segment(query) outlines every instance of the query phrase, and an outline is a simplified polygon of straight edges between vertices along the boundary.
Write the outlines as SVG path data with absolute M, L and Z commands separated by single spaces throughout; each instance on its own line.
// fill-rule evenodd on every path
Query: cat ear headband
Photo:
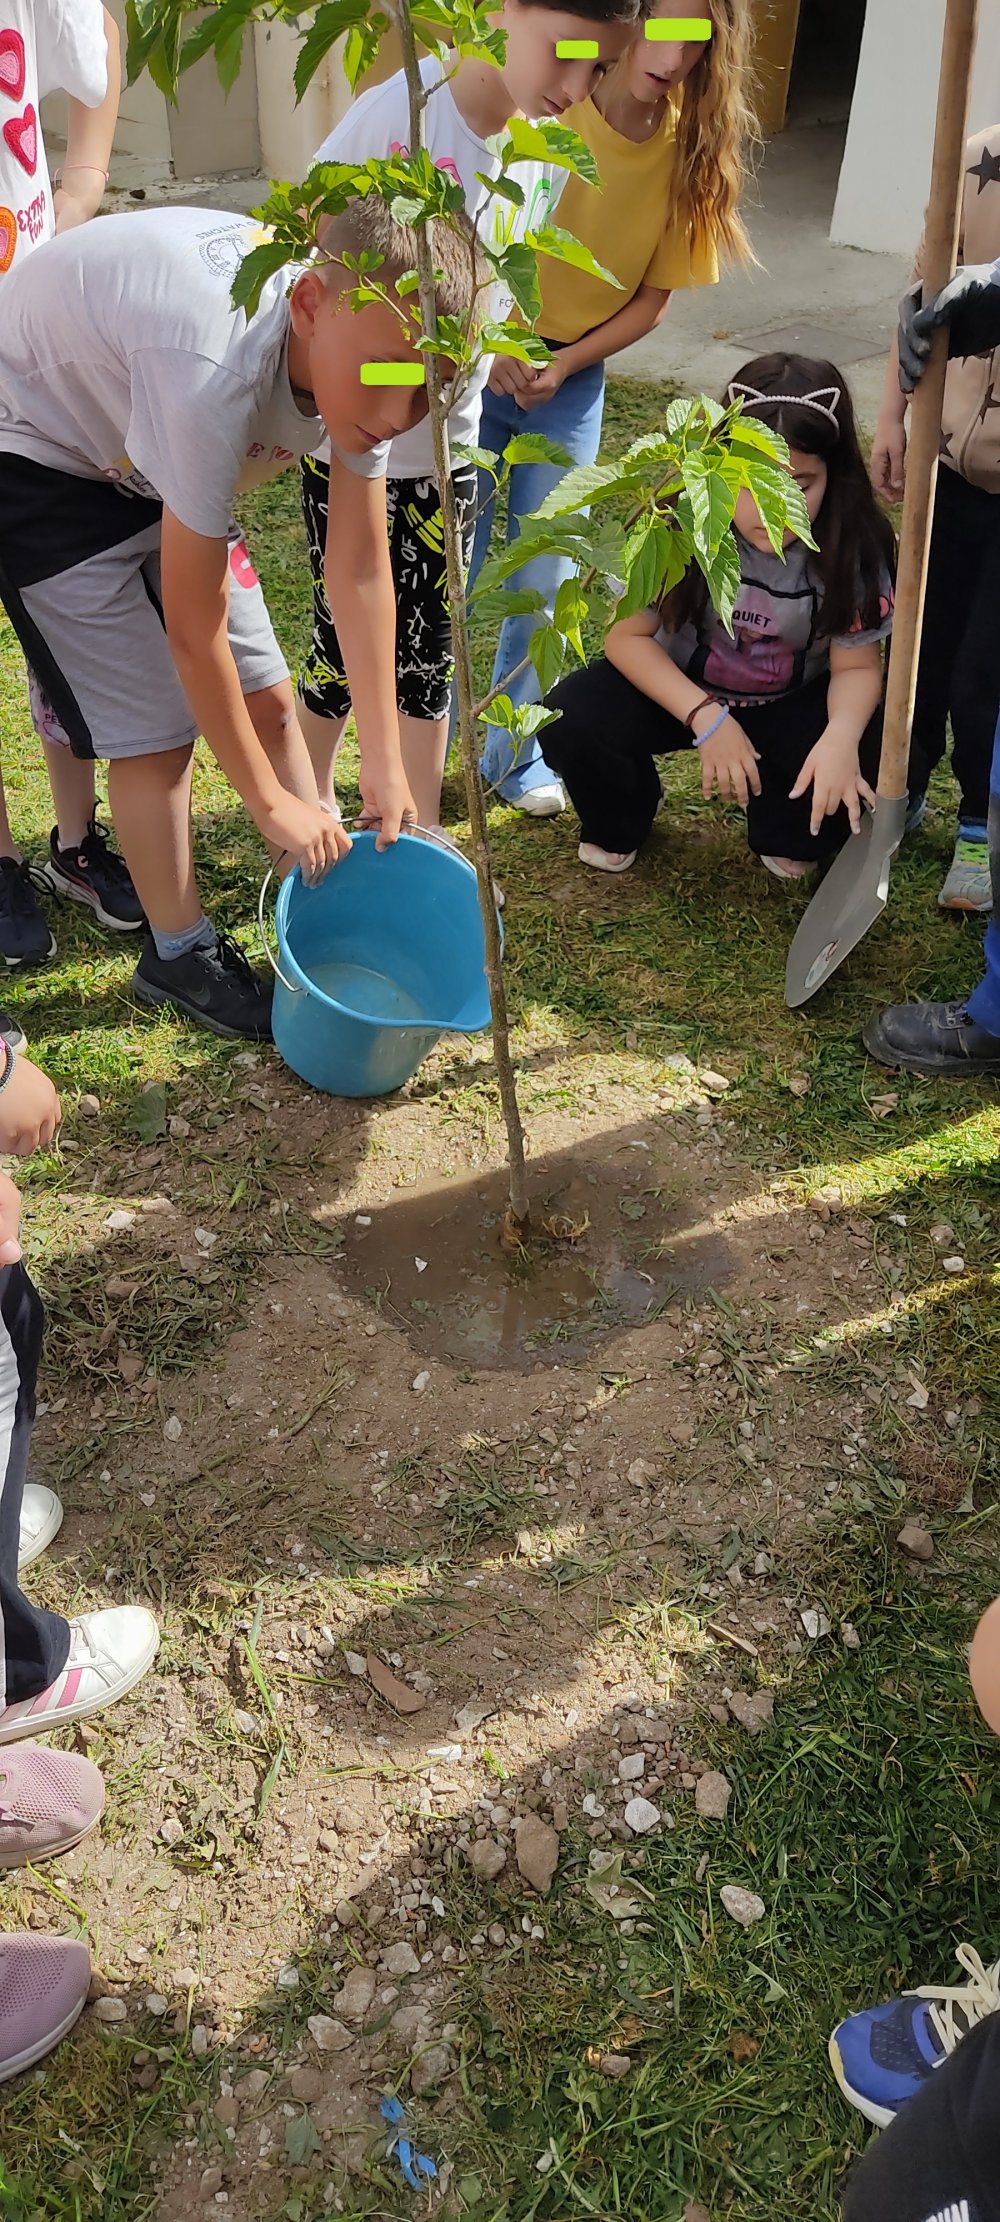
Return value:
M 810 409 L 826 418 L 839 433 L 841 428 L 836 412 L 842 398 L 842 389 L 836 385 L 804 395 L 764 394 L 743 381 L 734 381 L 729 385 L 727 397 L 730 402 L 740 398 L 748 402 L 755 408 L 775 408 L 784 405 Z

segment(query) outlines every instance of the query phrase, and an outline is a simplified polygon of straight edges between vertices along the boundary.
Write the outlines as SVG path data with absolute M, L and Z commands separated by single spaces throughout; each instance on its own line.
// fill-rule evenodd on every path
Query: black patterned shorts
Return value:
M 439 494 L 434 479 L 388 478 L 386 484 L 390 552 L 397 599 L 397 703 L 401 715 L 434 721 L 449 714 L 453 658 Z M 313 583 L 313 635 L 300 683 L 301 699 L 317 714 L 334 720 L 346 716 L 352 706 L 345 669 L 328 601 L 324 577 L 329 488 L 329 465 L 311 456 L 301 464 L 301 488 Z M 463 545 L 463 564 L 466 571 L 471 560 L 477 500 L 477 473 L 472 465 L 456 469 L 452 475 Z

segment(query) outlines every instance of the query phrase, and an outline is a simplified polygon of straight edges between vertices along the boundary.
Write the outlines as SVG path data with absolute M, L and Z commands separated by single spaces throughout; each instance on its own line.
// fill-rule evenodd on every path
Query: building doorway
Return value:
M 839 123 L 846 129 L 858 71 L 867 0 L 761 0 L 758 11 L 757 58 L 759 88 L 758 107 L 763 135 L 769 139 L 789 127 Z

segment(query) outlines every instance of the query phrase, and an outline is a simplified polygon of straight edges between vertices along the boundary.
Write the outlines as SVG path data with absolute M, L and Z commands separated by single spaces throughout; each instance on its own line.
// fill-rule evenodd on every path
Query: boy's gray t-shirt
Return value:
M 288 290 L 296 271 L 287 267 L 268 279 L 252 321 L 231 305 L 231 282 L 243 256 L 265 236 L 258 225 L 240 216 L 185 207 L 107 217 L 56 238 L 10 274 L 4 284 L 0 342 L 0 450 L 76 475 L 111 480 L 128 492 L 153 493 L 189 529 L 208 538 L 226 536 L 235 496 L 315 450 L 325 431 L 321 419 L 299 407 L 287 376 Z M 388 442 L 359 455 L 334 451 L 351 471 L 366 478 L 385 475 Z
M 829 672 L 831 646 L 863 647 L 886 638 L 893 628 L 893 585 L 887 568 L 881 577 L 879 626 L 866 630 L 859 614 L 850 632 L 835 641 L 822 630 L 823 583 L 814 558 L 802 542 L 794 540 L 782 556 L 755 548 L 736 533 L 742 576 L 734 607 L 732 635 L 709 604 L 699 623 L 688 622 L 673 633 L 661 626 L 656 638 L 686 675 L 735 707 L 753 708 L 796 692 Z M 859 580 L 859 603 L 865 598 Z

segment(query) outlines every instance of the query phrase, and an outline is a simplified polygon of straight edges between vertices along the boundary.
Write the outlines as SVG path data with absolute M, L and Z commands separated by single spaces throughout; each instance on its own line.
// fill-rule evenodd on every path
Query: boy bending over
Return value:
M 8 279 L 0 337 L 0 599 L 76 756 L 108 758 L 111 814 L 151 931 L 132 982 L 143 1004 L 170 1004 L 217 1033 L 261 1038 L 270 1034 L 270 989 L 205 915 L 195 876 L 190 815 L 193 741 L 200 730 L 275 856 L 286 855 L 314 881 L 350 846 L 338 821 L 321 811 L 287 670 L 232 509 L 237 496 L 313 451 L 328 433 L 333 451 L 326 582 L 345 654 L 358 727 L 364 818 L 388 845 L 415 814 L 400 759 L 395 680 L 394 593 L 386 525 L 384 477 L 389 442 L 427 413 L 426 388 L 361 386 L 364 362 L 417 360 L 417 326 L 380 301 L 353 313 L 344 255 L 377 255 L 384 286 L 415 267 L 415 234 L 394 223 L 383 203 L 368 199 L 323 222 L 319 262 L 273 275 L 251 320 L 231 303 L 232 277 L 260 232 L 244 218 L 181 207 L 112 218 L 58 238 Z M 466 319 L 481 272 L 469 240 L 438 225 L 439 311 Z

